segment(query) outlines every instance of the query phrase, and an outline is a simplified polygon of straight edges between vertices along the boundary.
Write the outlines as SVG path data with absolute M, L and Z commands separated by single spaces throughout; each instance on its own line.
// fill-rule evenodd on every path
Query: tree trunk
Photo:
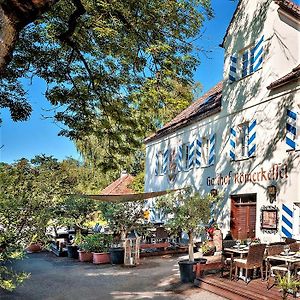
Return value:
M 49 10 L 58 0 L 30 0 L 26 1 L 20 0 L 1 0 L 0 5 L 0 74 L 4 71 L 6 67 L 12 58 L 15 45 L 19 37 L 20 31 L 27 25 L 31 23 L 40 18 L 42 14 Z
M 193 242 L 193 232 L 189 232 L 188 234 L 189 238 L 189 244 L 188 248 L 189 258 L 190 261 L 194 261 L 194 257 Z

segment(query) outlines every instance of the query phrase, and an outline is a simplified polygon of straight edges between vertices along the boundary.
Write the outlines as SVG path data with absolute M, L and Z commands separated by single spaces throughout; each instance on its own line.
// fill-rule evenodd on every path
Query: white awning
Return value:
M 76 194 L 76 196 L 105 202 L 127 202 L 144 200 L 164 195 L 177 191 L 181 190 L 182 189 L 177 189 L 175 190 L 169 190 L 153 192 L 140 193 L 130 194 L 115 194 L 117 195 L 110 194 L 90 195 L 80 194 Z

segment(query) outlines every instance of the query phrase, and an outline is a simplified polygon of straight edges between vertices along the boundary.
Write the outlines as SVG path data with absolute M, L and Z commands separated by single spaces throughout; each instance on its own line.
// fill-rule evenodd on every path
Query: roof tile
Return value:
M 201 97 L 190 105 L 189 107 L 184 110 L 173 119 L 167 123 L 160 129 L 158 131 L 147 138 L 145 140 L 146 143 L 152 141 L 172 132 L 180 128 L 187 126 L 191 123 L 197 120 L 202 119 L 220 111 L 221 109 L 221 103 L 222 93 L 223 81 L 221 81 Z

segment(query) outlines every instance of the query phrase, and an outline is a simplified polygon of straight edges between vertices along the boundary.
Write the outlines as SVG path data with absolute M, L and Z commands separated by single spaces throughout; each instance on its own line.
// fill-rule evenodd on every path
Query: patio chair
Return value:
M 276 282 L 276 275 L 279 274 L 284 274 L 288 272 L 288 270 L 287 265 L 281 263 L 277 261 L 273 261 L 269 259 L 268 259 L 266 263 L 267 263 L 266 275 L 267 279 L 267 289 L 270 289 Z M 277 255 L 284 251 L 284 245 L 273 245 L 275 246 L 270 246 L 267 250 L 267 256 Z M 271 286 L 270 284 L 273 278 L 274 282 Z
M 296 243 L 293 243 L 289 244 L 290 250 L 290 251 L 295 252 L 299 251 L 300 249 L 300 243 L 294 242 Z
M 249 280 L 248 279 L 248 270 L 251 269 L 255 269 L 260 268 L 261 272 L 261 277 L 263 281 L 263 260 L 266 247 L 266 244 L 258 244 L 254 245 L 250 245 L 248 254 L 247 258 L 243 259 L 243 258 L 234 258 L 235 276 L 236 280 L 238 280 L 238 268 L 242 268 L 246 270 L 245 273 L 246 282 L 247 284 L 251 281 Z
M 223 246 L 224 240 L 223 242 L 222 237 L 219 241 L 214 240 L 213 243 L 215 247 L 215 251 L 213 255 L 204 256 L 202 257 L 206 259 L 207 260 L 205 264 L 197 263 L 194 268 L 194 269 L 196 273 L 196 278 L 199 278 L 203 276 L 205 271 L 212 270 L 220 270 L 221 272 L 221 277 L 223 277 L 223 272 L 225 265 L 225 263 L 223 253 Z

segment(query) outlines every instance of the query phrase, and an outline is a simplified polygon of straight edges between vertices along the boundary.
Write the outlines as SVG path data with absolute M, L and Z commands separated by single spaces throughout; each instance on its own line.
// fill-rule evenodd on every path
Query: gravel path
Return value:
M 183 299 L 190 300 L 219 300 L 226 299 L 197 288 L 190 284 L 181 284 L 179 280 L 178 267 L 177 261 L 180 257 L 163 256 L 165 257 L 150 257 L 142 259 L 141 263 L 138 267 L 128 268 L 120 266 L 102 265 L 94 265 L 90 263 L 81 263 L 73 259 L 57 257 L 51 253 L 46 252 L 29 254 L 27 258 L 17 263 L 15 268 L 31 273 L 30 279 L 27 280 L 12 293 L 0 292 L 0 300 L 82 300 L 80 299 L 88 300 L 136 300 L 140 299 L 163 300 L 170 299 L 179 300 Z

